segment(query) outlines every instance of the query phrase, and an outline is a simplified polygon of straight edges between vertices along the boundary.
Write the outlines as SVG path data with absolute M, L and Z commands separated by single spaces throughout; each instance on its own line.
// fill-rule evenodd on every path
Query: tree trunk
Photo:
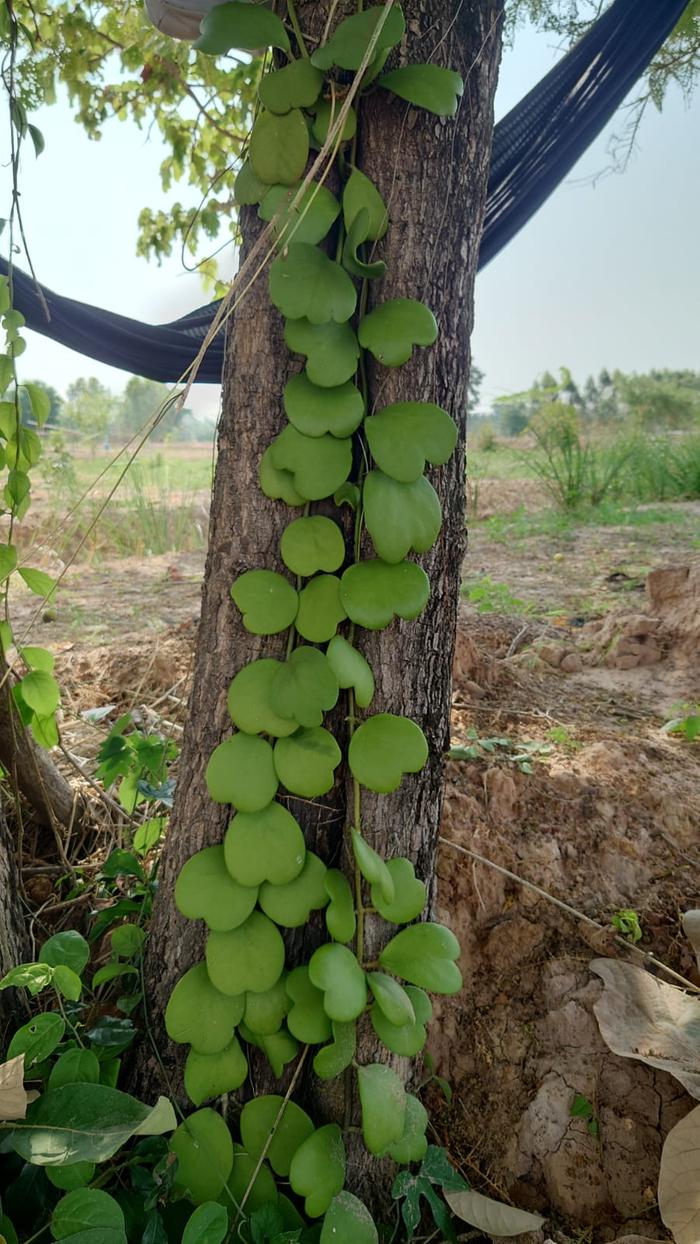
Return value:
M 363 795 L 363 825 L 367 838 L 383 855 L 408 854 L 432 892 L 442 792 L 442 759 L 448 743 L 452 658 L 464 541 L 466 400 L 473 291 L 490 153 L 493 102 L 500 46 L 501 0 L 406 0 L 407 37 L 400 61 L 434 61 L 460 71 L 466 88 L 457 118 L 440 118 L 411 108 L 380 89 L 362 103 L 357 164 L 374 180 L 388 204 L 391 224 L 381 252 L 389 271 L 373 292 L 379 301 L 398 296 L 424 299 L 436 315 L 440 333 L 436 347 L 415 351 L 412 361 L 399 369 L 370 368 L 370 410 L 401 400 L 428 400 L 446 407 L 459 425 L 459 444 L 449 466 L 429 473 L 444 505 L 444 524 L 439 541 L 422 563 L 431 581 L 431 599 L 421 618 L 361 638 L 378 685 L 371 711 L 391 711 L 413 717 L 425 731 L 432 754 L 422 774 L 406 778 L 393 796 Z M 172 897 L 176 875 L 192 852 L 223 839 L 228 811 L 210 800 L 204 781 L 205 766 L 213 749 L 231 729 L 225 698 L 231 678 L 245 663 L 259 656 L 284 656 L 284 636 L 261 638 L 247 634 L 229 594 L 232 582 L 245 570 L 262 567 L 282 569 L 278 542 L 291 514 L 283 504 L 269 501 L 257 486 L 257 467 L 262 453 L 283 425 L 281 394 L 286 379 L 299 368 L 284 346 L 282 318 L 270 304 L 266 279 L 259 280 L 236 311 L 228 342 L 223 408 L 195 674 L 172 824 L 161 867 L 161 882 L 153 917 L 147 966 L 148 994 L 166 1070 L 179 1080 L 178 1055 L 162 1036 L 159 1020 L 175 981 L 203 953 L 203 933 L 176 913 Z M 339 855 L 347 793 L 342 776 L 320 805 L 291 798 L 288 806 L 303 826 L 310 846 L 329 861 Z M 357 1147 L 347 1185 L 376 1205 L 377 1162 Z M 327 6 L 310 1 L 297 5 L 303 30 L 321 31 Z M 162 1075 L 147 1049 L 137 1075 L 139 1091 L 152 1093 Z M 243 213 L 244 255 L 261 229 L 253 211 Z M 328 1116 L 338 1109 L 332 1098 L 314 1104 Z M 377 932 L 368 928 L 369 959 L 376 953 Z M 337 6 L 336 21 L 356 9 L 347 1 Z M 290 958 L 297 952 L 300 938 L 290 941 Z
M 26 932 L 20 898 L 20 881 L 15 847 L 7 822 L 3 805 L 0 800 L 0 893 L 2 900 L 0 907 L 0 979 L 12 968 L 26 959 L 28 952 Z M 10 989 L 0 992 L 0 1052 L 4 1051 L 8 1043 L 6 1027 L 10 1020 L 21 1015 L 25 995 L 23 990 Z

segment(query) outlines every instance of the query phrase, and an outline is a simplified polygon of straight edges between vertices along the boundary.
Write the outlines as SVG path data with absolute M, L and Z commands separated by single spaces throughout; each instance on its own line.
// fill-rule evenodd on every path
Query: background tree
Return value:
M 35 421 L 27 389 L 23 386 L 27 383 L 41 389 L 48 397 L 50 404 L 50 412 L 43 425 L 47 429 L 55 428 L 61 419 L 64 403 L 64 399 L 52 385 L 40 380 L 29 380 L 20 384 L 19 391 L 19 399 L 22 422 L 28 425 L 34 425 Z
M 67 389 L 66 400 L 62 414 L 62 423 L 76 430 L 89 439 L 94 450 L 114 421 L 118 409 L 116 400 L 111 392 L 95 377 L 85 378 L 81 377 L 72 382 Z

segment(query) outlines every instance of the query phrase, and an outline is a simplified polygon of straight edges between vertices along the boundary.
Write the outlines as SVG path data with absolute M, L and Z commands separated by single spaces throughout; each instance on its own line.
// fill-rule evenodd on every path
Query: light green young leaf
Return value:
M 286 528 L 281 538 L 280 551 L 285 565 L 295 574 L 307 578 L 319 572 L 331 573 L 339 568 L 345 559 L 345 541 L 342 532 L 336 523 L 321 514 L 295 519 Z
M 272 222 L 279 246 L 288 242 L 317 244 L 325 238 L 340 213 L 340 205 L 334 195 L 324 186 L 312 181 L 300 194 L 300 185 L 263 187 L 263 194 L 258 213 L 261 219 Z M 307 64 L 308 62 L 298 61 L 289 66 Z
M 379 559 L 370 559 L 349 567 L 342 576 L 340 595 L 341 602 L 349 618 L 358 625 L 371 630 L 377 630 L 389 626 L 396 616 L 406 620 L 411 620 L 419 615 L 427 603 L 430 591 L 430 583 L 423 569 L 415 563 L 407 561 L 394 566 Z
M 330 495 L 348 478 L 352 465 L 352 443 L 350 439 L 340 439 L 331 435 L 316 437 L 305 436 L 290 424 L 279 434 L 270 447 L 272 462 L 276 469 L 288 472 L 291 476 L 294 489 L 307 500 L 320 500 Z M 248 572 L 271 574 L 275 572 Z
M 393 880 L 385 862 L 356 829 L 352 828 L 351 833 L 354 856 L 358 867 L 365 880 L 374 884 L 378 884 L 386 901 L 391 902 L 395 896 Z
M 175 887 L 175 903 L 179 911 L 189 919 L 203 919 L 211 930 L 224 932 L 237 927 L 247 919 L 255 906 L 258 896 L 258 887 L 243 887 L 233 880 L 226 866 L 224 846 L 212 846 L 199 851 L 186 862 L 180 872 Z
M 296 429 L 307 437 L 319 437 L 327 433 L 339 438 L 349 437 L 358 429 L 364 415 L 364 401 L 359 389 L 350 381 L 332 388 L 322 388 L 312 383 L 303 372 L 290 378 L 284 390 L 284 406 L 288 419 Z
M 362 1114 L 362 1127 L 364 1142 L 369 1152 L 377 1156 L 385 1152 L 389 1146 L 401 1140 L 404 1133 L 406 1109 L 406 1093 L 401 1079 L 393 1069 L 383 1064 L 371 1064 L 357 1069 L 359 1091 Z
M 239 811 L 250 813 L 262 810 L 274 799 L 278 784 L 274 769 L 272 748 L 268 742 L 260 737 L 239 732 L 216 748 L 209 761 L 205 773 L 207 787 L 211 796 L 216 802 L 233 804 Z
M 274 1126 L 274 1135 L 267 1151 L 267 1159 L 275 1173 L 284 1178 L 288 1177 L 292 1160 L 299 1147 L 314 1131 L 313 1124 L 307 1113 L 292 1101 L 285 1102 L 280 1095 L 268 1095 L 255 1098 L 244 1105 L 240 1118 L 240 1128 L 241 1140 L 250 1157 L 257 1158 L 267 1146 L 270 1134 Z
M 366 211 L 368 216 L 367 231 L 364 238 L 374 241 L 379 240 L 387 233 L 388 217 L 386 206 L 379 192 L 369 178 L 357 168 L 353 169 L 344 189 L 342 202 L 345 227 L 347 232 L 361 211 Z
M 379 85 L 412 104 L 442 116 L 452 116 L 456 114 L 458 100 L 464 90 L 464 83 L 460 75 L 453 71 L 431 63 L 429 64 L 413 64 L 391 70 L 379 79 Z
M 347 616 L 340 598 L 340 581 L 336 576 L 324 574 L 316 576 L 309 581 L 299 594 L 299 608 L 295 622 L 296 629 L 300 635 L 311 643 L 321 644 L 330 640 L 335 636 L 338 626 Z
M 298 596 L 295 589 L 284 576 L 270 570 L 250 570 L 240 575 L 231 587 L 231 595 L 242 614 L 244 627 L 251 633 L 265 635 L 274 634 L 286 629 L 294 620 L 298 606 Z
M 272 988 L 279 978 L 284 967 L 285 949 L 279 930 L 262 912 L 254 911 L 243 924 L 234 930 L 210 933 L 206 944 L 206 965 L 211 982 L 220 992 L 232 996 L 239 996 L 247 992 L 264 992 Z
M 291 793 L 307 798 L 316 798 L 328 792 L 333 786 L 335 779 L 335 771 L 342 758 L 342 754 L 332 734 L 321 727 L 302 728 L 290 738 L 277 740 L 274 751 L 275 770 L 280 781 Z
M 351 740 L 348 752 L 348 763 L 355 778 L 368 789 L 382 793 L 390 793 L 398 788 L 405 773 L 417 773 L 426 763 L 428 756 L 428 746 L 424 735 L 419 726 L 408 718 L 384 713 L 370 717 L 358 727 Z M 393 897 L 386 882 L 382 882 L 382 889 L 386 901 L 391 902 Z M 367 878 L 373 882 L 379 878 Z
M 321 388 L 334 388 L 342 385 L 355 374 L 360 352 L 358 342 L 354 332 L 347 323 L 342 324 L 330 323 L 314 325 L 307 320 L 296 320 L 285 323 L 285 341 L 290 351 L 307 356 L 306 373 L 312 383 Z
M 257 885 L 267 881 L 281 885 L 293 880 L 302 870 L 305 857 L 305 842 L 300 826 L 288 809 L 278 802 L 273 802 L 256 813 L 240 813 L 233 818 L 226 835 L 224 845 L 227 868 L 235 880 L 242 885 Z
M 378 556 L 386 562 L 393 564 L 401 562 L 412 552 L 420 554 L 431 548 L 438 537 L 442 523 L 442 509 L 437 493 L 424 476 L 410 483 L 399 482 L 380 471 L 374 469 L 366 476 L 363 489 L 363 497 L 366 525 Z
M 324 1008 L 323 992 L 312 983 L 309 977 L 309 968 L 305 965 L 300 965 L 289 973 L 286 982 L 286 989 L 292 1005 L 287 1017 L 287 1025 L 291 1033 L 300 1041 L 306 1044 L 320 1044 L 328 1040 L 331 1035 L 331 1022 Z
M 414 346 L 432 346 L 437 338 L 437 325 L 432 311 L 424 304 L 415 300 L 399 298 L 382 303 L 361 320 L 358 332 L 360 345 L 371 352 L 377 360 L 387 366 L 395 367 L 406 363 L 412 355 Z
M 387 945 L 380 954 L 380 964 L 388 971 L 433 993 L 452 994 L 459 992 L 462 986 L 461 974 L 456 962 L 460 954 L 459 944 L 453 933 L 442 925 L 431 923 L 423 923 L 401 930 Z
M 353 953 L 346 946 L 336 943 L 328 943 L 318 948 L 313 954 L 309 963 L 309 978 L 312 984 L 324 993 L 324 1008 L 330 1019 L 343 1022 L 355 1020 L 363 1011 L 367 1001 L 367 989 L 365 975 Z
M 457 440 L 457 425 L 448 413 L 434 404 L 421 402 L 404 402 L 389 406 L 365 421 L 365 431 L 371 452 L 377 464 L 386 475 L 406 483 L 416 480 L 422 475 L 427 461 L 436 466 L 445 464 L 454 450 Z
M 334 1197 L 342 1190 L 345 1181 L 346 1163 L 345 1148 L 340 1127 L 336 1124 L 328 1124 L 315 1130 L 297 1149 L 292 1159 L 289 1174 L 291 1187 L 296 1194 L 305 1198 L 304 1212 L 311 1218 L 317 1218 L 325 1213 Z
M 230 1043 L 234 1028 L 244 1018 L 245 996 L 230 996 L 220 993 L 211 982 L 204 961 L 189 969 L 176 984 L 165 1011 L 165 1027 L 170 1038 L 179 1043 L 190 1043 L 194 1049 L 203 1054 L 213 1054 L 221 1052 Z M 202 1014 L 207 1016 L 207 1024 L 202 1024 Z
M 317 246 L 295 240 L 289 244 L 271 266 L 269 272 L 269 285 L 271 301 L 286 318 L 294 320 L 304 318 L 316 325 L 332 321 L 343 323 L 353 315 L 356 304 L 356 291 L 351 279 L 341 266 L 329 257 Z
M 282 737 L 295 732 L 298 723 L 277 711 L 274 705 L 273 688 L 279 673 L 285 665 L 276 659 L 264 658 L 245 665 L 234 678 L 229 688 L 227 699 L 228 710 L 234 723 L 240 730 L 249 734 L 265 733 L 277 737 Z

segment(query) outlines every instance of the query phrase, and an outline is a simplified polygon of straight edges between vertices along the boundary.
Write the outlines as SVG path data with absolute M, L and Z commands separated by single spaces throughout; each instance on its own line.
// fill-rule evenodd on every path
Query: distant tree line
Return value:
M 126 441 L 146 427 L 171 393 L 169 386 L 132 375 L 121 394 L 115 394 L 95 377 L 81 377 L 69 384 L 64 397 L 51 385 L 39 380 L 31 382 L 42 388 L 49 398 L 51 407 L 45 427 L 55 430 L 71 431 L 96 445 L 105 440 Z M 197 417 L 190 408 L 167 410 L 149 436 L 154 442 L 169 439 L 180 441 L 210 440 L 213 435 L 213 424 Z M 32 413 L 26 388 L 20 386 L 20 400 L 23 422 L 32 424 Z

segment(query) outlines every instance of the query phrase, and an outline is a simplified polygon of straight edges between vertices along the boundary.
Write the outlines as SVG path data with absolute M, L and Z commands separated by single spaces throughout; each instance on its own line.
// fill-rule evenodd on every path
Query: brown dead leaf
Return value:
M 683 914 L 682 919 L 682 926 L 687 937 L 695 954 L 698 967 L 700 971 L 700 909 L 692 909 Z
M 658 1200 L 661 1217 L 665 1225 L 673 1234 L 676 1244 L 696 1244 L 700 1237 L 700 1105 L 691 1111 L 668 1134 L 662 1150 L 658 1192 Z
M 24 1052 L 8 1062 L 0 1065 L 0 1119 L 6 1120 L 25 1119 L 29 1097 L 24 1088 Z

